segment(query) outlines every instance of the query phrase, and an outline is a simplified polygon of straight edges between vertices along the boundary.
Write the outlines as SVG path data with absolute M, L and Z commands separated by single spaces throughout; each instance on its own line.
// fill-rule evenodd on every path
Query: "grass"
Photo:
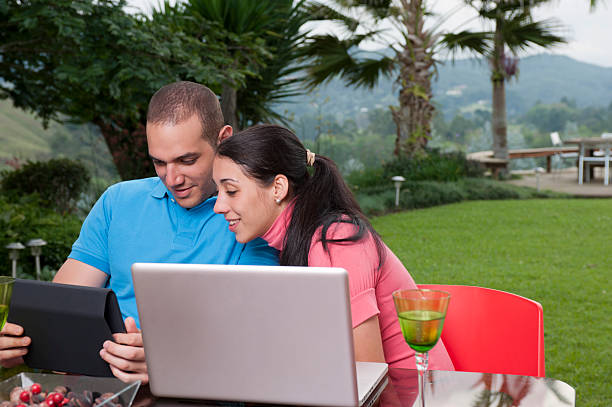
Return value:
M 612 287 L 609 281 L 612 276 L 612 200 L 538 199 L 507 201 L 474 201 L 400 213 L 372 219 L 373 225 L 387 244 L 398 256 L 418 283 L 477 285 L 512 292 L 540 302 L 544 308 L 546 376 L 564 381 L 576 389 L 576 406 L 589 407 L 612 405 L 612 388 L 609 383 L 612 372 L 612 350 L 610 336 L 612 332 Z

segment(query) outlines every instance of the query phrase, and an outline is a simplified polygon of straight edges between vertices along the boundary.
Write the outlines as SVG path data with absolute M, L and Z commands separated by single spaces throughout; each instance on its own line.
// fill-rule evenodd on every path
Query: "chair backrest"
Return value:
M 553 132 L 551 133 L 550 134 L 551 141 L 553 145 L 554 146 L 559 147 L 563 145 L 563 143 L 558 132 Z
M 420 284 L 418 288 L 437 289 L 450 292 L 451 297 L 441 337 L 452 360 L 456 370 L 463 371 L 511 374 L 545 377 L 545 368 L 543 310 L 539 303 L 515 294 L 486 288 L 471 286 L 427 284 Z
M 601 136 L 603 138 L 612 138 L 612 133 L 606 132 L 604 133 L 602 133 Z

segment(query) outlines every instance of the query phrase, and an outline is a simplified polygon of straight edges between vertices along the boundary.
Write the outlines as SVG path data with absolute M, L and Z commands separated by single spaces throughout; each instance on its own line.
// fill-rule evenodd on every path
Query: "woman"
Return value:
M 387 361 L 392 367 L 415 368 L 414 353 L 404 341 L 397 318 L 391 294 L 399 288 L 416 288 L 414 281 L 398 259 L 382 241 L 360 210 L 356 201 L 332 161 L 306 150 L 297 137 L 284 127 L 273 125 L 257 125 L 228 138 L 219 145 L 213 166 L 213 177 L 219 192 L 214 211 L 224 215 L 239 242 L 244 243 L 261 236 L 271 245 L 280 251 L 280 265 L 342 267 L 348 271 L 356 361 Z M 453 370 L 452 363 L 441 341 L 430 353 L 430 365 L 432 369 Z

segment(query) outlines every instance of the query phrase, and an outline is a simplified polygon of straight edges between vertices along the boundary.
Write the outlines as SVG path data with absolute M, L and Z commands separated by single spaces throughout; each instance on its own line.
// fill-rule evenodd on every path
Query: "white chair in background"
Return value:
M 561 168 L 562 161 L 565 159 L 572 159 L 574 164 L 578 158 L 579 154 L 576 152 L 560 152 L 553 155 L 553 160 L 556 161 L 556 165 L 557 169 Z M 551 141 L 554 147 L 564 147 L 563 143 L 558 132 L 551 132 L 550 135 Z

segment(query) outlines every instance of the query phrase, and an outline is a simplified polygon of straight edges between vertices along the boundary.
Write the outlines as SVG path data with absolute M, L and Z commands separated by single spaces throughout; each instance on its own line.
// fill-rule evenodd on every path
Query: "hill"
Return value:
M 41 122 L 32 115 L 22 110 L 14 108 L 11 101 L 5 100 L 0 100 L 0 159 L 13 158 L 11 157 L 24 158 L 42 158 L 49 155 L 51 151 L 48 140 L 50 139 L 52 132 L 50 129 L 45 130 L 42 126 Z
M 118 175 L 107 147 L 102 136 L 95 126 L 88 125 L 60 124 L 52 121 L 47 129 L 43 128 L 41 120 L 32 114 L 16 108 L 7 100 L 0 100 L 0 170 L 8 168 L 5 161 L 15 159 L 20 162 L 45 160 L 56 157 L 66 157 L 79 160 L 87 167 L 93 177 L 109 180 L 116 179 Z
M 578 61 L 566 56 L 540 54 L 522 59 L 519 63 L 520 75 L 506 86 L 508 117 L 513 118 L 522 115 L 537 102 L 548 103 L 558 102 L 563 97 L 575 101 L 578 106 L 608 106 L 612 101 L 612 69 Z M 346 117 L 356 118 L 359 113 L 376 108 L 386 108 L 397 103 L 397 87 L 394 88 L 392 79 L 383 78 L 373 90 L 357 89 L 345 86 L 339 79 L 334 79 L 318 88 L 313 94 L 303 96 L 280 106 L 279 111 L 287 110 L 298 117 L 308 114 L 317 114 L 318 106 L 325 105 L 324 112 L 335 117 L 339 121 Z M 445 63 L 438 68 L 438 74 L 433 83 L 434 100 L 448 120 L 457 113 L 476 108 L 490 109 L 491 89 L 489 68 L 487 64 L 474 58 Z

